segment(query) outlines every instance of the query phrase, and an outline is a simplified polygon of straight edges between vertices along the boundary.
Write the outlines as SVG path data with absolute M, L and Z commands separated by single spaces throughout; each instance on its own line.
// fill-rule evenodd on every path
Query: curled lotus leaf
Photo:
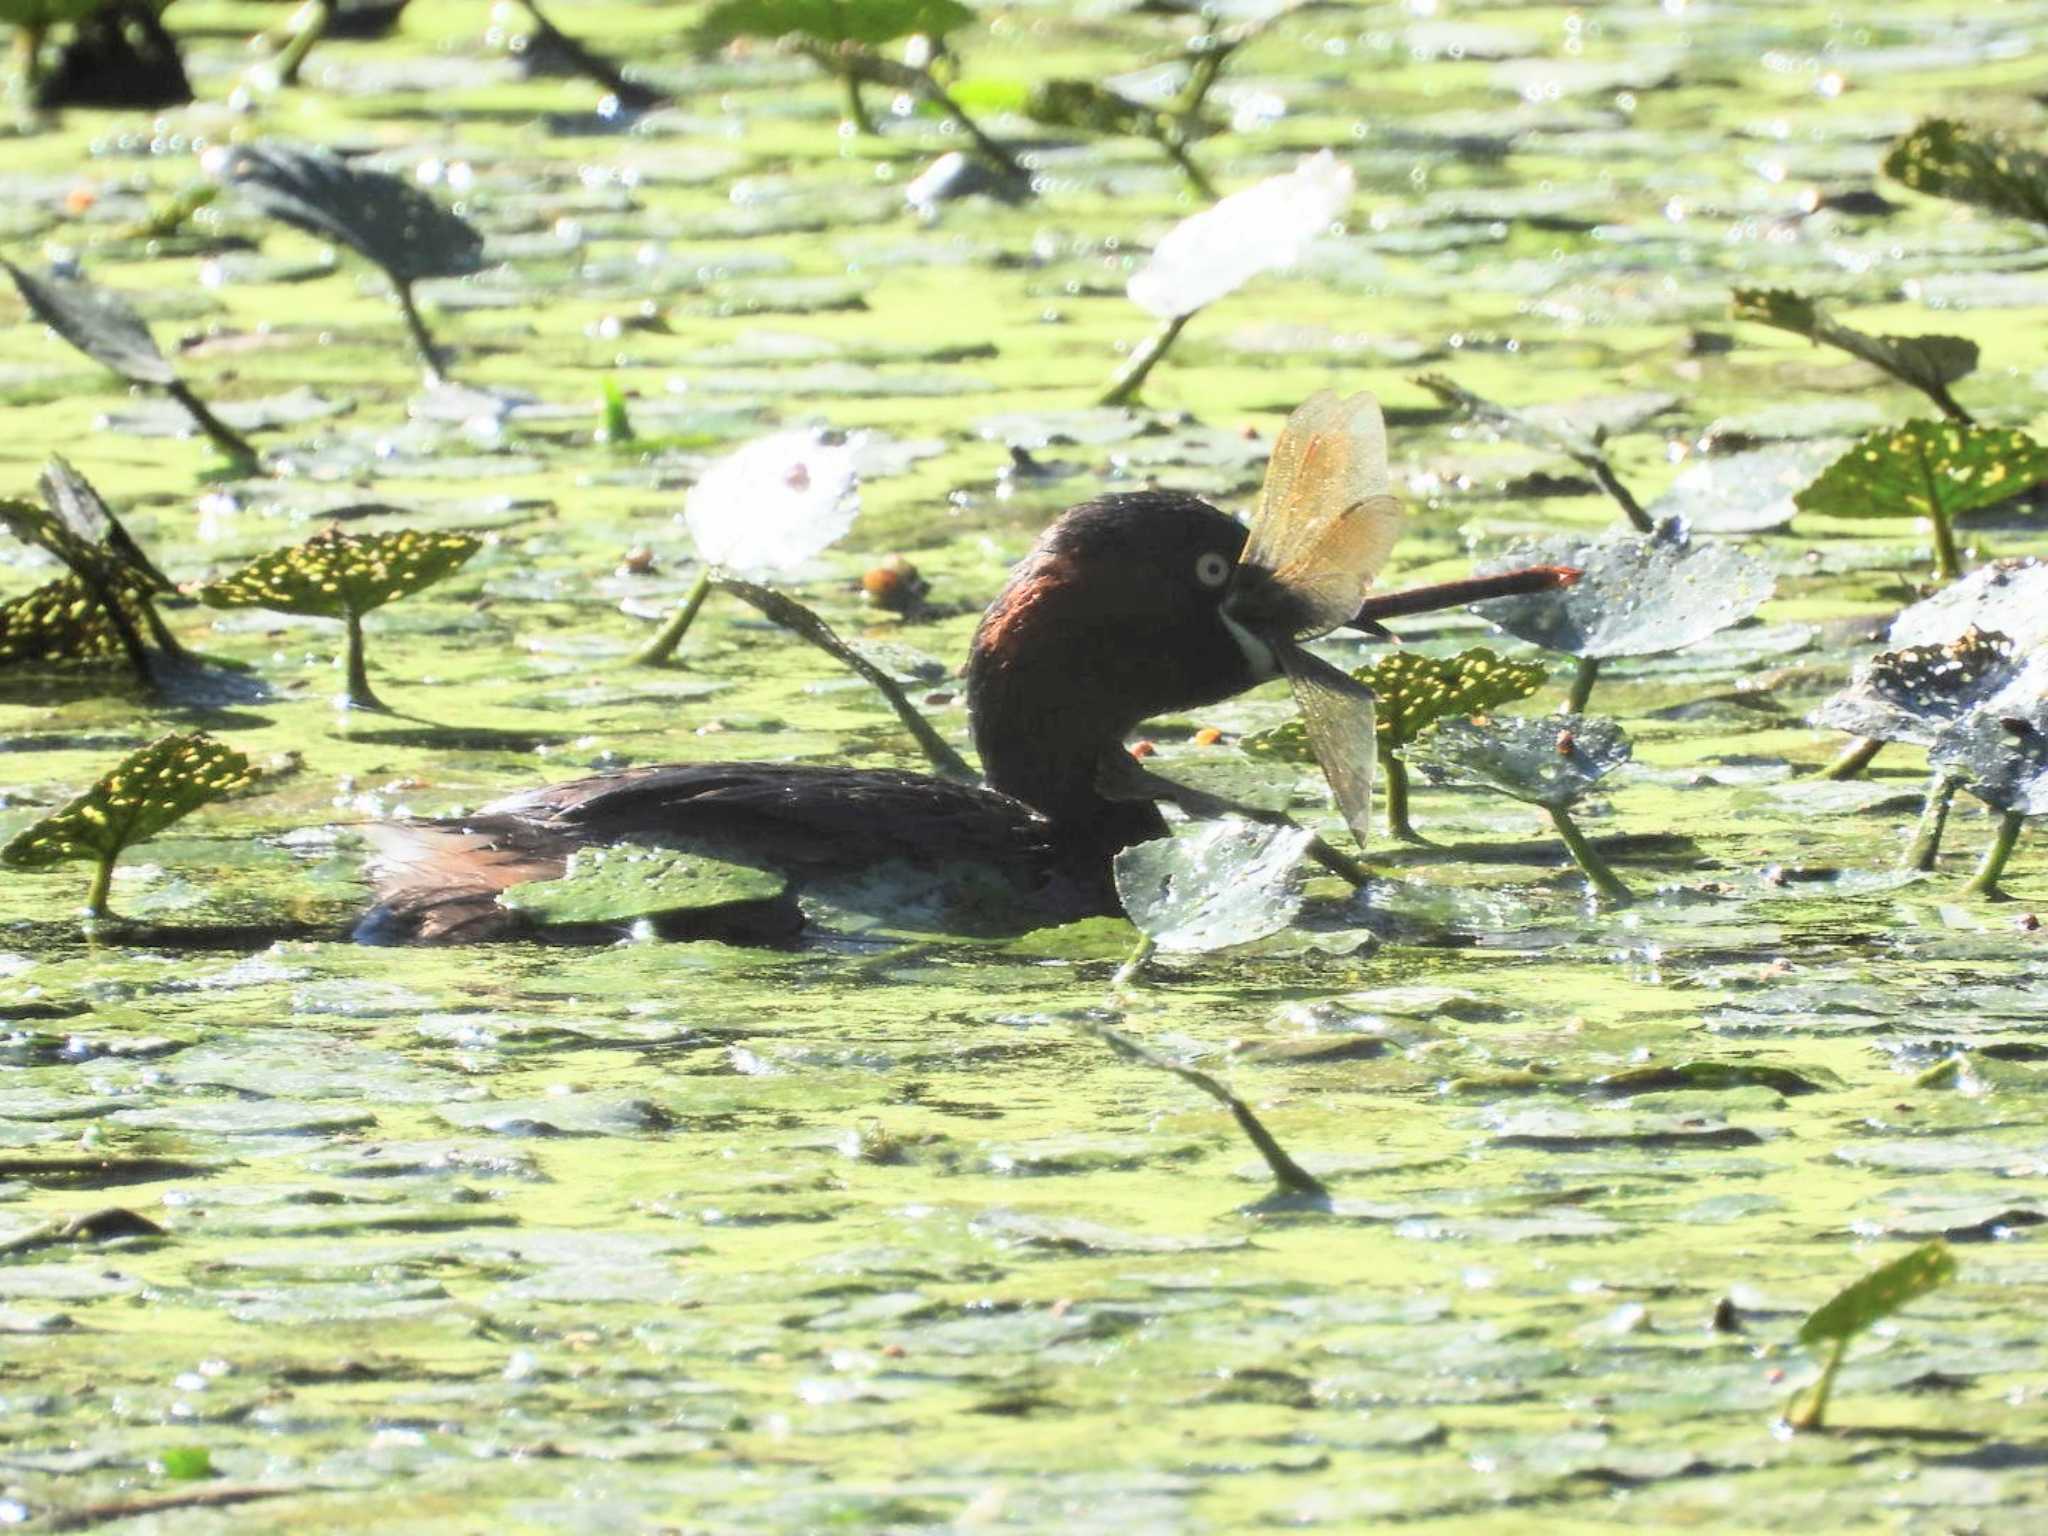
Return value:
M 788 887 L 788 877 L 776 871 L 688 848 L 619 844 L 581 849 L 571 856 L 561 878 L 514 885 L 500 895 L 498 904 L 543 924 L 622 923 L 688 910 L 700 910 L 779 897 Z
M 330 152 L 279 144 L 258 144 L 235 149 L 230 172 L 233 183 L 260 211 L 317 237 L 343 243 L 383 270 L 401 287 L 426 278 L 465 276 L 481 267 L 483 237 L 475 227 L 403 177 L 351 165 Z
M 1788 290 L 1735 290 L 1732 305 L 1733 318 L 1758 322 L 1833 347 L 1870 364 L 1906 384 L 1933 394 L 1974 371 L 1980 358 L 1977 343 L 1947 334 L 1906 337 L 1868 334 L 1834 321 L 1815 300 Z
M 1893 145 L 1883 162 L 1886 173 L 1914 190 L 1975 205 L 2002 214 L 2048 225 L 2048 156 L 2020 145 L 2001 132 L 1975 129 L 1948 119 L 1929 119 L 1919 124 Z
M 2029 817 L 2048 815 L 2048 696 L 2038 694 L 2030 702 L 1977 710 L 1939 733 L 1929 753 L 1931 763 L 1963 779 L 1973 794 L 1998 811 Z
M 356 533 L 331 527 L 300 544 L 261 556 L 240 570 L 204 586 L 197 594 L 202 602 L 217 608 L 260 607 L 293 614 L 333 618 L 364 614 L 440 581 L 467 561 L 481 545 L 467 534 L 414 530 Z
M 0 862 L 23 868 L 47 866 L 66 861 L 109 859 L 128 847 L 151 838 L 196 809 L 249 787 L 257 778 L 247 757 L 204 733 L 170 734 L 135 752 L 68 804 L 22 831 L 0 851 Z
M 1532 594 L 1495 599 L 1472 610 L 1503 631 L 1548 650 L 1594 659 L 1655 654 L 1682 649 L 1747 618 L 1771 596 L 1776 582 L 1767 562 L 1724 541 L 1694 538 L 1680 525 L 1666 522 L 1653 533 L 1589 540 L 1570 538 L 1517 541 L 1478 569 L 1484 575 L 1532 564 L 1566 565 L 1582 572 L 1575 585 Z
M 1950 521 L 1955 515 L 2010 500 L 2048 477 L 2048 449 L 2019 430 L 1915 419 L 1897 428 L 1880 428 L 1856 442 L 1794 498 L 1801 510 L 1842 517 L 1918 516 Z
M 131 384 L 165 387 L 177 384 L 177 375 L 156 344 L 144 320 L 123 296 L 83 280 L 38 276 L 1 260 L 32 313 L 75 348 Z
M 1824 703 L 1814 716 L 1815 723 L 1877 740 L 1931 744 L 1943 729 L 1980 708 L 1994 705 L 2028 672 L 2026 662 L 2008 636 L 1972 627 L 1948 643 L 1907 646 L 1882 653 L 1861 664 L 1849 685 Z
M 1163 951 L 1204 952 L 1257 941 L 1285 929 L 1303 904 L 1299 865 L 1315 834 L 1304 828 L 1225 820 L 1202 821 L 1180 834 L 1135 845 L 1117 854 L 1113 868 L 1118 895 L 1130 920 Z
M 1998 560 L 1986 563 L 1927 598 L 1904 609 L 1892 623 L 1887 636 L 1894 646 L 1940 644 L 1952 641 L 1973 627 L 2008 635 L 2021 653 L 2048 645 L 2048 559 L 2033 556 Z
M 1555 810 L 1567 809 L 1632 756 L 1632 745 L 1618 723 L 1609 718 L 1562 714 L 1542 717 L 1500 718 L 1481 721 L 1445 721 L 1407 753 L 1410 761 L 1433 782 L 1492 789 L 1517 800 Z
M 1480 713 L 1535 694 L 1550 670 L 1541 662 L 1509 660 L 1484 647 L 1475 647 L 1448 658 L 1407 651 L 1391 651 L 1371 665 L 1354 669 L 1350 676 L 1373 691 L 1379 745 L 1392 749 L 1405 747 L 1430 725 L 1443 719 Z M 1302 763 L 1314 761 L 1301 722 L 1293 719 L 1245 740 L 1244 749 L 1256 756 L 1275 756 Z

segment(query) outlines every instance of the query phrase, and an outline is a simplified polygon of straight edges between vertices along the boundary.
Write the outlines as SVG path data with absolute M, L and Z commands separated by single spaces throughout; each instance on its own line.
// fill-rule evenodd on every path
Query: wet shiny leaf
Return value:
M 0 862 L 19 868 L 42 867 L 71 860 L 107 858 L 154 836 L 198 808 L 250 787 L 256 779 L 248 757 L 201 732 L 168 735 L 130 755 L 81 795 L 19 833 L 0 852 Z
M 1844 517 L 1920 516 L 1946 521 L 1961 513 L 2007 501 L 2048 478 L 2048 449 L 2019 430 L 1916 420 L 1897 428 L 1880 429 L 1857 442 L 1794 498 L 1800 510 Z
M 1527 803 L 1555 809 L 1568 808 L 1631 758 L 1633 746 L 1619 724 L 1612 719 L 1561 714 L 1542 717 L 1498 718 L 1481 722 L 1446 720 L 1407 752 L 1409 761 L 1434 782 L 1460 784 L 1491 789 Z
M 1284 930 L 1301 907 L 1300 862 L 1314 834 L 1303 828 L 1218 820 L 1199 823 L 1180 834 L 1135 845 L 1116 855 L 1114 870 L 1118 895 L 1130 920 L 1165 952 L 1202 952 L 1248 943 Z
M 1949 726 L 1935 738 L 1929 761 L 1962 777 L 1973 794 L 1999 811 L 2030 817 L 2048 815 L 2048 696 L 2036 696 L 2031 702 L 1980 710 Z
M 2022 677 L 2027 665 L 2008 636 L 1972 628 L 1947 644 L 1909 646 L 1879 654 L 1859 667 L 1849 686 L 1826 701 L 1814 716 L 1816 723 L 1872 739 L 1930 744 L 1944 727 L 1995 701 Z

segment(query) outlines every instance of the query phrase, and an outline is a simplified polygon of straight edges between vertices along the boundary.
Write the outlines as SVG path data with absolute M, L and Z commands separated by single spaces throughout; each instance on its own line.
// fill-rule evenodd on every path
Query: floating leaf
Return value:
M 699 21 L 691 34 L 693 45 L 704 52 L 719 49 L 742 37 L 769 40 L 793 35 L 827 47 L 847 43 L 874 47 L 917 34 L 937 39 L 975 21 L 975 13 L 955 0 L 720 0 Z
M 185 735 L 168 735 L 134 753 L 67 805 L 23 830 L 0 851 L 0 862 L 19 868 L 37 868 L 74 860 L 94 860 L 98 866 L 87 909 L 95 916 L 106 916 L 106 898 L 114 862 L 125 848 L 153 837 L 195 809 L 248 787 L 256 777 L 246 756 L 199 731 Z
M 1978 344 L 1965 338 L 1943 335 L 1908 337 L 1866 334 L 1831 319 L 1813 299 L 1787 290 L 1737 289 L 1732 296 L 1733 318 L 1754 321 L 1833 347 L 1874 366 L 1903 383 L 1925 392 L 1952 415 L 1954 404 L 1945 386 L 1975 371 L 1979 357 Z
M 1484 787 L 1546 809 L 1567 809 L 1632 756 L 1632 745 L 1617 722 L 1605 717 L 1555 715 L 1543 717 L 1501 718 L 1479 722 L 1446 720 L 1408 751 L 1409 760 L 1434 782 Z
M 542 924 L 615 924 L 670 913 L 778 898 L 788 887 L 788 877 L 776 871 L 694 850 L 630 844 L 583 848 L 570 855 L 562 877 L 512 886 L 498 896 L 499 904 Z
M 473 226 L 403 177 L 351 166 L 329 151 L 276 144 L 259 144 L 235 148 L 229 174 L 234 184 L 263 212 L 315 236 L 343 243 L 382 269 L 400 287 L 425 278 L 464 276 L 480 269 L 483 237 Z
M 1234 291 L 1256 275 L 1294 267 L 1315 240 L 1325 234 L 1350 204 L 1356 181 L 1352 169 L 1326 150 L 1303 159 L 1292 172 L 1266 179 L 1182 221 L 1162 239 L 1147 262 L 1130 279 L 1126 289 L 1133 302 L 1161 320 L 1181 319 Z
M 1694 459 L 1685 466 L 1664 493 L 1647 507 L 1648 515 L 1658 523 L 1677 518 L 1692 532 L 1740 534 L 1776 529 L 1790 522 L 1798 509 L 1793 496 L 1839 456 L 1844 444 L 1839 440 L 1782 443 L 1745 452 Z
M 2036 697 L 2032 702 L 1976 711 L 1940 732 L 1930 751 L 1930 762 L 1963 778 L 1973 794 L 2001 812 L 2027 817 L 2048 816 L 2048 697 Z
M 1303 902 L 1298 866 L 1315 834 L 1303 828 L 1220 820 L 1200 822 L 1184 833 L 1127 847 L 1114 858 L 1114 879 L 1127 916 L 1163 951 L 1202 952 L 1251 942 L 1285 929 Z
M 1999 698 L 2027 670 L 2010 637 L 1973 627 L 1947 644 L 1909 646 L 1882 653 L 1859 666 L 1849 686 L 1825 702 L 1813 717 L 1816 723 L 1870 739 L 1931 744 L 1942 729 Z
M 2048 225 L 2048 157 L 2016 144 L 2001 132 L 1973 129 L 1948 119 L 1930 119 L 1919 124 L 1892 146 L 1884 162 L 1885 172 L 1914 190 L 1976 205 L 1995 212 Z
M 168 388 L 177 382 L 177 374 L 159 350 L 145 322 L 124 297 L 83 280 L 38 277 L 1 259 L 32 313 L 80 351 L 131 384 Z
M 203 603 L 216 608 L 259 607 L 308 616 L 338 618 L 364 614 L 440 581 L 467 561 L 481 545 L 467 534 L 413 530 L 353 534 L 331 526 L 300 544 L 261 556 L 236 572 L 207 584 L 196 594 Z
M 1901 427 L 1880 429 L 1858 441 L 1794 499 L 1801 510 L 1843 517 L 1921 516 L 1932 521 L 1941 573 L 1949 578 L 1961 573 L 1953 536 L 1953 519 L 1961 513 L 2007 501 L 2048 478 L 2048 449 L 2019 430 L 1915 419 Z
M 1480 567 L 1483 574 L 1534 564 L 1564 565 L 1580 569 L 1579 581 L 1569 587 L 1493 600 L 1473 610 L 1503 631 L 1546 649 L 1593 660 L 1679 650 L 1748 617 L 1771 596 L 1776 582 L 1767 563 L 1723 541 L 1692 538 L 1682 527 L 1667 523 L 1648 535 L 1631 535 L 1592 541 L 1573 538 L 1519 541 Z
M 1973 627 L 2010 636 L 2022 654 L 2048 644 L 2048 560 L 2030 556 L 1988 562 L 1937 593 L 1903 610 L 1894 620 L 1887 634 L 1894 646 L 1948 643 Z

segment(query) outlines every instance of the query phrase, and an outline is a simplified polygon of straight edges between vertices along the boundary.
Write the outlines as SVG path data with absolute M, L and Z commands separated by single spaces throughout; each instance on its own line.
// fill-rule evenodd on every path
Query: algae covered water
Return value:
M 1108 80 L 1138 97 L 1199 26 L 1163 7 L 994 6 L 954 36 L 953 96 L 1033 172 L 1027 197 L 920 180 L 965 134 L 868 85 L 877 136 L 842 130 L 843 87 L 771 47 L 689 55 L 687 7 L 555 6 L 552 19 L 673 95 L 648 113 L 605 113 L 588 81 L 522 72 L 517 8 L 414 0 L 393 38 L 318 44 L 297 89 L 251 87 L 245 42 L 278 8 L 178 0 L 193 106 L 17 120 L 0 156 L 0 245 L 16 264 L 76 269 L 132 300 L 182 377 L 256 443 L 265 472 L 227 467 L 170 402 L 126 388 L 0 299 L 1 495 L 30 498 L 49 451 L 63 451 L 176 583 L 200 584 L 325 527 L 466 533 L 482 546 L 456 573 L 369 616 L 369 678 L 392 714 L 344 710 L 339 622 L 166 599 L 166 624 L 209 664 L 152 696 L 107 669 L 9 666 L 0 676 L 0 834 L 14 835 L 158 735 L 201 728 L 251 756 L 258 784 L 129 853 L 110 892 L 128 926 L 80 933 L 86 866 L 0 873 L 0 1510 L 29 1529 L 818 1531 L 1665 1528 L 2032 1532 L 2043 1523 L 2042 1181 L 2048 1162 L 2039 827 L 2023 836 L 1994 903 L 1962 889 L 1997 820 L 1964 794 L 1931 874 L 1899 871 L 1929 777 L 1923 749 L 1891 746 L 1857 779 L 1822 778 L 1845 738 L 1809 723 L 1899 608 L 1934 587 L 1935 541 L 1914 518 L 1795 513 L 1787 498 L 1861 435 L 1932 410 L 1869 364 L 1729 314 L 1732 289 L 1796 289 L 1872 334 L 1955 334 L 1981 350 L 1954 392 L 1985 425 L 2042 430 L 2048 282 L 2038 226 L 1905 190 L 1879 166 L 1916 120 L 1975 113 L 2037 143 L 2048 6 L 1550 5 L 1321 5 L 1282 17 L 1228 63 L 1189 159 L 1228 193 L 1332 148 L 1358 179 L 1344 230 L 1194 317 L 1130 408 L 1094 403 L 1156 322 L 1124 294 L 1131 271 L 1204 194 L 1155 143 L 1032 125 L 1015 104 L 1044 79 Z M 1634 753 L 1573 812 L 1637 899 L 1594 902 L 1542 808 L 1416 777 L 1416 843 L 1375 843 L 1363 894 L 1317 871 L 1298 922 L 1244 949 L 1160 955 L 1120 979 L 1136 933 L 1121 919 L 972 939 L 921 891 L 891 888 L 816 911 L 810 940 L 786 951 L 659 943 L 390 951 L 350 945 L 364 822 L 454 809 L 611 765 L 743 757 L 916 766 L 917 748 L 878 694 L 742 604 L 713 594 L 671 668 L 626 663 L 697 577 L 679 510 L 710 462 L 776 427 L 862 430 L 860 520 L 782 583 L 901 680 L 950 743 L 967 746 L 957 668 L 980 607 L 1055 512 L 1100 491 L 1166 483 L 1245 509 L 1283 416 L 1318 388 L 1378 393 L 1410 522 L 1386 585 L 1460 576 L 1522 539 L 1600 536 L 1618 516 L 1583 464 L 1475 430 L 1420 374 L 1586 431 L 1654 516 L 1684 509 L 1760 565 L 1772 592 L 1748 618 L 1663 653 L 1601 660 L 1591 706 L 1625 725 Z M 215 146 L 260 139 L 329 146 L 406 177 L 484 231 L 480 271 L 416 285 L 449 378 L 427 387 L 381 276 L 224 196 L 176 219 Z M 1807 1313 L 1860 1274 L 1940 1237 L 1960 1274 L 1856 1342 L 1822 1431 L 1789 1433 L 1779 1415 L 1821 1362 L 1794 1340 Z M 1278 688 L 1148 727 L 1160 768 L 1258 767 L 1241 743 L 1291 715 Z M 1190 1085 L 1105 1049 L 1102 1025 L 1228 1082 L 1331 1196 L 1286 1201 L 1228 1113 Z M 1550 670 L 1521 713 L 1559 708 L 1575 666 L 1460 614 L 1390 623 L 1420 656 L 1484 645 Z M 2040 512 L 2021 501 L 1961 522 L 1963 562 L 2048 553 Z M 931 585 L 908 618 L 864 599 L 861 577 L 897 553 Z M 0 600 L 56 574 L 45 553 L 7 544 Z M 1343 838 L 1317 780 L 1286 786 L 1298 819 Z M 1775 453 L 1780 479 L 1711 477 L 1734 450 Z M 1377 653 L 1349 637 L 1320 647 L 1348 668 Z

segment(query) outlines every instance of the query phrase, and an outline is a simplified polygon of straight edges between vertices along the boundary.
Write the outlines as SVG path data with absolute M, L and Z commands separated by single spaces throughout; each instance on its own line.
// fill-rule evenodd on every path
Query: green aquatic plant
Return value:
M 2048 815 L 2048 695 L 2041 686 L 2047 679 L 2038 675 L 2027 691 L 2034 693 L 2030 702 L 1992 705 L 1973 712 L 1939 734 L 1929 756 L 1936 768 L 1956 776 L 2000 816 L 1999 826 L 1978 870 L 1966 889 L 1971 894 L 1997 898 L 2002 877 L 2026 819 Z
M 1514 410 L 1476 395 L 1441 373 L 1414 376 L 1413 382 L 1491 434 L 1560 454 L 1587 471 L 1601 488 L 1619 506 L 1630 523 L 1638 532 L 1651 533 L 1657 524 L 1618 475 L 1603 448 L 1607 429 L 1598 425 L 1586 429 L 1573 421 L 1569 411 Z
M 1632 757 L 1632 745 L 1618 723 L 1608 718 L 1565 715 L 1472 721 L 1444 720 L 1409 752 L 1412 763 L 1433 781 L 1489 789 L 1545 810 L 1573 858 L 1602 899 L 1617 906 L 1632 901 L 1632 893 L 1571 818 L 1570 808 Z
M 1949 119 L 1935 118 L 1919 123 L 1892 146 L 1884 159 L 1884 172 L 1913 190 L 1970 204 L 1995 212 L 2048 226 L 2048 157 L 1999 131 L 1974 128 Z
M 615 377 L 607 376 L 602 382 L 602 418 L 596 440 L 612 448 L 632 444 L 636 436 L 622 389 Z
M 1120 904 L 1153 950 L 1199 953 L 1250 943 L 1286 929 L 1304 902 L 1299 869 L 1314 834 L 1301 827 L 1210 819 L 1173 835 L 1133 845 L 1114 856 L 1113 873 Z
M 1832 1390 L 1851 1341 L 1870 1327 L 1953 1280 L 1958 1268 L 1947 1244 L 1937 1238 L 1859 1278 L 1807 1316 L 1798 1333 L 1799 1342 L 1811 1350 L 1828 1349 L 1820 1379 L 1795 1395 L 1785 1410 L 1784 1421 L 1791 1429 L 1802 1430 L 1822 1428 Z
M 203 434 L 224 454 L 238 473 L 252 472 L 260 457 L 246 438 L 222 421 L 182 380 L 161 353 L 145 321 L 123 296 L 80 279 L 43 278 L 0 259 L 31 312 L 60 337 L 130 385 L 160 389 L 183 408 Z
M 365 614 L 442 580 L 464 564 L 481 547 L 479 540 L 467 534 L 410 530 L 376 533 L 349 533 L 335 525 L 299 544 L 259 557 L 241 569 L 207 584 L 196 593 L 201 601 L 215 608 L 258 607 L 307 616 L 342 620 L 346 633 L 346 704 L 357 709 L 385 710 L 368 683 L 362 624 Z
M 1350 675 L 1375 694 L 1375 748 L 1385 789 L 1388 834 L 1406 841 L 1421 841 L 1410 815 L 1410 784 L 1404 752 L 1428 727 L 1443 719 L 1477 714 L 1532 695 L 1549 675 L 1543 663 L 1509 660 L 1482 646 L 1445 659 L 1411 651 L 1392 651 Z M 1254 755 L 1278 755 L 1294 761 L 1311 761 L 1304 728 L 1296 720 L 1249 737 L 1242 746 Z
M 1953 523 L 1959 514 L 2006 502 L 2048 479 L 2048 449 L 2019 430 L 1916 419 L 1896 428 L 1881 428 L 1860 439 L 1794 498 L 1800 510 L 1848 518 L 1914 516 L 1929 520 L 1939 575 L 1949 581 L 1963 574 Z
M 580 849 L 570 855 L 560 878 L 512 885 L 499 895 L 498 904 L 542 926 L 631 923 L 642 918 L 775 899 L 788 890 L 789 878 L 780 872 L 697 849 L 622 843 Z
M 1724 540 L 1692 537 L 1681 523 L 1667 522 L 1648 535 L 1619 535 L 1593 540 L 1571 537 L 1515 541 L 1485 563 L 1481 571 L 1504 571 L 1533 564 L 1576 567 L 1579 579 L 1567 586 L 1497 599 L 1475 610 L 1499 629 L 1544 649 L 1577 658 L 1577 667 L 1565 707 L 1567 713 L 1583 713 L 1604 660 L 1677 652 L 1748 618 L 1774 593 L 1776 581 L 1768 562 Z
M 1731 313 L 1737 320 L 1749 320 L 1798 335 L 1816 344 L 1831 346 L 1875 367 L 1925 395 L 1949 420 L 1968 425 L 1974 418 L 1954 398 L 1947 386 L 1975 371 L 1980 353 L 1975 341 L 1948 335 L 1898 336 L 1866 334 L 1833 320 L 1814 299 L 1783 289 L 1737 289 L 1732 296 Z
M 1216 188 L 1189 153 L 1191 145 L 1220 131 L 1223 125 L 1194 107 L 1183 106 L 1178 99 L 1155 106 L 1129 98 L 1106 85 L 1082 79 L 1054 79 L 1033 85 L 1022 107 L 1031 120 L 1050 127 L 1098 135 L 1139 138 L 1154 144 L 1170 159 L 1200 196 L 1213 202 L 1220 196 Z
M 257 778 L 247 757 L 202 732 L 168 735 L 130 755 L 77 798 L 18 833 L 0 852 L 0 862 L 17 869 L 43 868 L 64 862 L 90 860 L 96 865 L 85 909 L 92 918 L 107 918 L 110 884 L 115 864 L 124 849 L 150 839 L 196 809 L 249 787 Z
M 1197 312 L 1232 293 L 1259 274 L 1292 269 L 1345 212 L 1355 189 L 1355 173 L 1328 150 L 1303 158 L 1292 171 L 1261 181 L 1179 222 L 1159 243 L 1126 285 L 1129 298 L 1163 325 L 1133 351 L 1099 402 L 1106 407 L 1134 403 L 1149 376 Z
M 422 279 L 467 276 L 482 267 L 483 235 L 465 219 L 401 177 L 350 165 L 329 151 L 268 143 L 235 147 L 226 159 L 229 182 L 263 213 L 317 237 L 343 243 L 380 269 L 391 283 L 410 336 L 431 384 L 447 380 L 440 356 L 418 310 L 412 289 Z

